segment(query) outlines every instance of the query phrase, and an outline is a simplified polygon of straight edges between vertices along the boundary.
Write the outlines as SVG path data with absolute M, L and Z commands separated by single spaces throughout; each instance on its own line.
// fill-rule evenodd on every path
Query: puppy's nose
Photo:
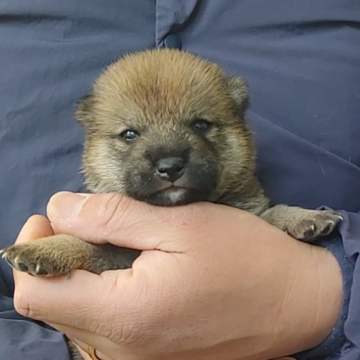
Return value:
M 185 162 L 182 158 L 172 157 L 168 157 L 170 158 L 165 158 L 158 161 L 156 165 L 156 171 L 160 178 L 166 181 L 173 182 L 180 178 L 183 174 L 184 172 Z

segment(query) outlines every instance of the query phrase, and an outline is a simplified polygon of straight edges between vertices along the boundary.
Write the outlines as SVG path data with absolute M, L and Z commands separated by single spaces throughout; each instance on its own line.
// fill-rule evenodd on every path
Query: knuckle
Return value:
M 130 203 L 130 199 L 126 197 L 119 194 L 105 194 L 107 195 L 102 195 L 103 199 L 97 205 L 95 216 L 96 227 L 103 229 L 103 234 L 107 237 L 112 233 L 123 224 L 127 215 L 129 211 Z

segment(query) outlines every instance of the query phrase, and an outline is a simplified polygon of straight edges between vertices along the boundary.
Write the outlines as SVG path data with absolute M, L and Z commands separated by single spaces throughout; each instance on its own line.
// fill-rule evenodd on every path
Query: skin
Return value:
M 30 218 L 20 234 L 17 243 L 26 243 L 37 238 L 58 233 L 67 233 L 98 244 L 108 242 L 115 245 L 144 250 L 131 269 L 105 272 L 98 275 L 79 270 L 74 270 L 69 280 L 63 277 L 50 278 L 32 277 L 25 273 L 15 271 L 15 290 L 14 301 L 16 309 L 22 315 L 49 323 L 70 337 L 81 347 L 89 344 L 97 349 L 97 353 L 103 360 L 160 360 L 164 359 L 229 360 L 245 360 L 277 358 L 316 346 L 328 335 L 338 319 L 342 297 L 342 281 L 339 267 L 333 256 L 326 250 L 297 241 L 254 215 L 229 207 L 207 203 L 196 203 L 184 207 L 166 208 L 156 207 L 116 194 L 79 196 L 71 193 L 59 193 L 50 200 L 48 208 L 48 219 L 38 216 Z

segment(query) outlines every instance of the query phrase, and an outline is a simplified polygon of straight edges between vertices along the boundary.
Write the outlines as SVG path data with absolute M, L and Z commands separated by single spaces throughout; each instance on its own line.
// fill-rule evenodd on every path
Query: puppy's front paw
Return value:
M 69 276 L 72 270 L 82 268 L 91 262 L 92 253 L 90 245 L 79 239 L 68 235 L 56 235 L 37 240 L 24 244 L 11 246 L 0 251 L 0 254 L 6 262 L 16 270 L 24 272 L 34 276 L 48 276 L 65 275 Z
M 287 232 L 296 239 L 304 241 L 309 242 L 313 241 L 319 237 L 328 235 L 333 232 L 338 223 L 342 220 L 341 216 L 335 212 L 322 210 L 309 210 L 302 212 L 296 220 L 288 224 L 287 228 Z
M 42 246 L 38 246 L 35 242 L 30 244 L 25 244 L 12 246 L 0 251 L 0 253 L 5 261 L 16 270 L 24 272 L 34 276 L 44 276 L 65 275 L 69 275 L 72 269 L 68 262 L 64 261 L 58 256 L 52 250 Z

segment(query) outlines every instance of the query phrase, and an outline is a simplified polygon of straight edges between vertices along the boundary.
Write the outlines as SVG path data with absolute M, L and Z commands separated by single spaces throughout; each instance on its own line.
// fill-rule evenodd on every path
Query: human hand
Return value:
M 202 360 L 268 359 L 286 355 L 315 346 L 325 338 L 335 323 L 340 309 L 342 286 L 341 274 L 336 260 L 325 250 L 296 241 L 253 215 L 228 207 L 211 204 L 192 204 L 185 207 L 165 208 L 155 207 L 114 194 L 81 196 L 82 208 L 73 203 L 77 195 L 60 193 L 53 197 L 49 203 L 48 216 L 56 232 L 72 234 L 86 240 L 99 243 L 107 241 L 115 245 L 132 247 L 144 250 L 131 269 L 105 272 L 99 276 L 82 271 L 74 271 L 70 280 L 63 278 L 33 278 L 26 274 L 15 272 L 15 307 L 22 315 L 47 322 L 66 334 L 80 345 L 89 344 L 97 349 L 98 356 L 104 359 L 125 360 L 197 359 Z M 24 227 L 18 241 L 30 240 L 29 227 L 44 227 L 44 218 L 32 218 Z
M 53 229 L 48 221 L 45 217 L 39 216 L 36 215 L 30 218 L 24 227 L 23 231 L 20 234 L 17 240 L 17 243 L 24 243 L 30 241 L 36 240 L 36 239 L 44 237 L 53 235 L 54 233 Z M 88 345 L 78 340 L 73 339 L 78 348 L 78 349 L 84 360 L 91 360 L 90 356 L 85 350 Z M 97 351 L 97 356 L 100 356 L 102 360 L 108 360 L 109 358 L 105 355 Z M 278 360 L 292 360 L 292 358 L 286 358 L 276 359 Z

